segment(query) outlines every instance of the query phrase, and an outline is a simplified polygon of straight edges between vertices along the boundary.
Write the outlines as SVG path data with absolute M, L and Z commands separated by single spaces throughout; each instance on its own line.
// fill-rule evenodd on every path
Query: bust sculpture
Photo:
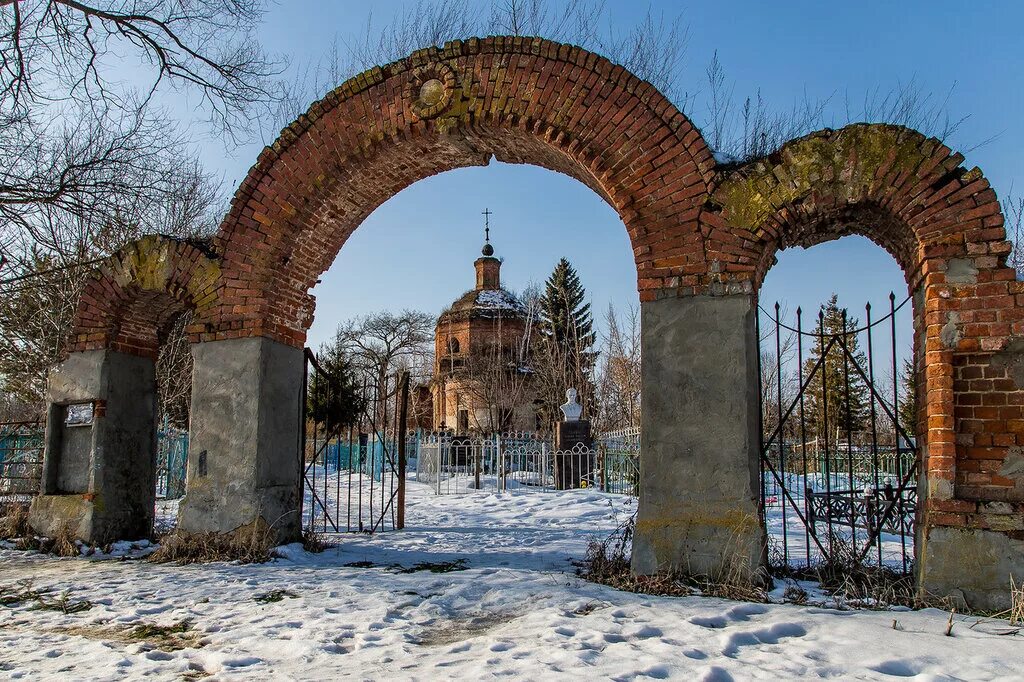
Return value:
M 575 388 L 571 388 L 566 391 L 566 396 L 567 402 L 559 407 L 564 414 L 564 421 L 569 422 L 574 422 L 579 421 L 582 411 L 582 407 L 577 399 L 577 392 Z

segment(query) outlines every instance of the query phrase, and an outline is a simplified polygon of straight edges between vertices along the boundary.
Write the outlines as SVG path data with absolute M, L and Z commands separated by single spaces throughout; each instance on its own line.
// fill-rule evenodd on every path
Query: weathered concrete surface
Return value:
M 151 359 L 105 350 L 75 353 L 51 372 L 48 385 L 48 417 L 41 492 L 30 507 L 30 524 L 40 533 L 50 535 L 66 523 L 81 540 L 100 544 L 115 540 L 147 537 L 152 529 L 155 495 L 156 422 L 157 402 L 154 363 Z M 68 404 L 93 402 L 94 414 L 92 426 L 65 426 L 65 417 Z
M 1010 607 L 1010 575 L 1019 586 L 1024 584 L 1024 536 L 1015 538 L 1005 533 L 979 529 L 968 529 L 945 527 L 922 528 L 923 537 L 918 538 L 917 582 L 920 593 L 926 597 L 950 597 L 972 609 L 986 611 L 1000 611 Z
M 301 535 L 299 512 L 300 476 L 299 441 L 303 351 L 271 340 L 257 337 L 200 343 L 193 346 L 194 370 L 186 494 L 180 506 L 179 528 L 191 532 L 231 532 L 261 520 L 273 528 L 279 541 L 292 541 Z
M 642 574 L 671 570 L 714 576 L 725 570 L 739 570 L 749 579 L 760 579 L 766 538 L 758 513 L 758 447 L 757 342 L 754 321 L 754 298 L 748 295 L 671 298 L 642 304 L 642 372 L 641 491 L 632 559 L 633 571 Z

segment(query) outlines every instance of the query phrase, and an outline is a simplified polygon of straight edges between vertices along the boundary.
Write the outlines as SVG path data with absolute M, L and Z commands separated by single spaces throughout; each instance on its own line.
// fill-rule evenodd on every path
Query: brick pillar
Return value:
M 917 539 L 917 582 L 923 597 L 951 597 L 973 609 L 1000 610 L 1010 606 L 1009 580 L 1012 574 L 1019 585 L 1024 582 L 1024 349 L 1024 283 L 1015 281 L 1012 269 L 994 267 L 994 258 L 985 256 L 973 259 L 952 258 L 927 276 L 925 290 L 925 401 L 919 433 L 924 433 Z

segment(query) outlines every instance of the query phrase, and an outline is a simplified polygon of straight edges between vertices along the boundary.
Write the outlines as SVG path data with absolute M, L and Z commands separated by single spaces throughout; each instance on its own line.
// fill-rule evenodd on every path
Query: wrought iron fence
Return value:
M 0 500 L 11 501 L 25 499 L 38 493 L 42 468 L 45 426 L 43 422 L 0 422 Z
M 184 496 L 185 492 L 186 471 L 189 436 L 188 431 L 170 426 L 165 422 L 164 426 L 158 430 L 156 484 L 156 495 L 158 499 L 171 500 L 178 499 Z
M 415 453 L 416 481 L 429 484 L 437 495 L 462 494 L 478 490 L 505 491 L 541 491 L 589 489 L 635 496 L 638 492 L 639 456 L 638 437 L 635 448 L 620 444 L 607 445 L 600 439 L 591 447 L 577 446 L 570 450 L 556 450 L 550 433 L 526 433 L 461 436 L 443 432 L 418 432 L 410 443 L 410 451 Z

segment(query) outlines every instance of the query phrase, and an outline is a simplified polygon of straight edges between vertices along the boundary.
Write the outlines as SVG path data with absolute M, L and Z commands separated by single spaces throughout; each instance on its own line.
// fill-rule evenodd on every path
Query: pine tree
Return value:
M 854 360 L 862 368 L 867 366 L 866 359 L 859 347 L 857 335 L 850 332 L 858 327 L 858 319 L 846 316 L 846 310 L 839 308 L 837 295 L 833 293 L 827 304 L 823 306 L 813 332 L 815 336 L 810 355 L 805 364 L 804 377 L 811 377 L 805 395 L 805 414 L 808 434 L 820 438 L 828 437 L 830 442 L 835 442 L 837 431 L 841 440 L 863 429 L 868 421 L 870 395 L 868 387 L 854 366 Z M 821 358 L 821 336 L 823 332 L 826 349 L 833 337 L 840 337 L 827 352 L 824 362 L 810 375 Z M 844 341 L 852 359 L 843 352 L 840 341 Z
M 577 273 L 568 260 L 563 257 L 556 265 L 550 277 L 546 280 L 545 289 L 540 299 L 540 315 L 542 342 L 542 352 L 546 357 L 545 365 L 550 369 L 544 398 L 545 408 L 551 419 L 557 418 L 557 406 L 563 403 L 566 389 L 577 388 L 585 416 L 591 412 L 594 393 L 592 378 L 596 355 L 592 349 L 596 341 L 590 304 L 585 302 L 586 292 Z
M 917 420 L 916 373 L 912 362 L 904 358 L 900 380 L 900 402 L 898 408 L 898 417 L 900 425 L 908 436 L 912 438 L 916 436 Z

